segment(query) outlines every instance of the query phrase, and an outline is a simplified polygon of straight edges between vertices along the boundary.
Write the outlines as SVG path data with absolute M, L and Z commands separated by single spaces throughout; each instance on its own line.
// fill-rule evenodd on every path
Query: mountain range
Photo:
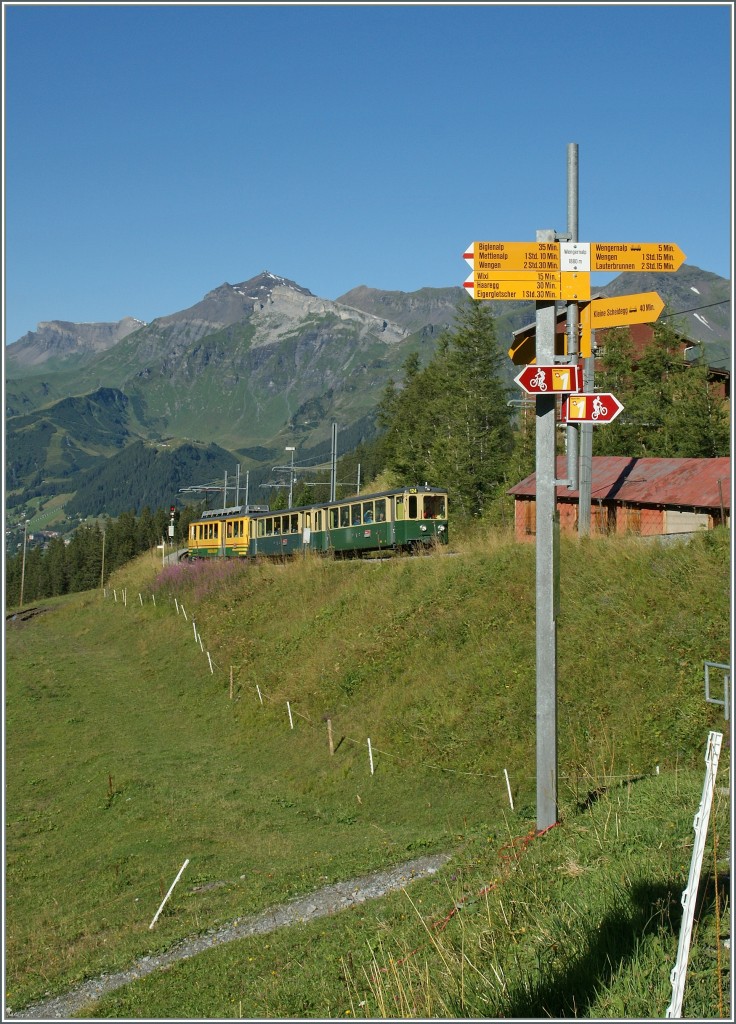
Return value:
M 186 473 L 233 474 L 236 462 L 264 480 L 274 462 L 283 461 L 285 446 L 295 446 L 300 464 L 329 460 L 331 421 L 337 421 L 341 453 L 375 435 L 375 410 L 389 379 L 400 379 L 405 358 L 416 351 L 423 364 L 432 356 L 440 333 L 452 325 L 459 302 L 467 301 L 462 287 L 425 288 L 409 293 L 357 287 L 333 301 L 317 297 L 297 283 L 266 271 L 240 284 L 223 283 L 188 308 L 146 323 L 129 316 L 116 323 L 80 324 L 49 320 L 6 348 L 6 487 L 9 507 L 61 493 L 80 514 L 112 513 L 145 503 L 141 488 L 149 472 L 159 481 L 166 505 L 186 482 Z M 622 274 L 595 293 L 610 296 L 657 290 L 681 334 L 703 342 L 709 363 L 730 368 L 730 282 L 714 274 L 684 264 L 676 274 Z M 494 302 L 492 306 L 500 343 L 505 350 L 514 330 L 534 320 L 534 303 Z M 111 487 L 117 476 L 127 481 L 121 489 Z M 518 370 L 508 361 L 508 383 Z M 131 474 L 132 445 L 138 468 Z

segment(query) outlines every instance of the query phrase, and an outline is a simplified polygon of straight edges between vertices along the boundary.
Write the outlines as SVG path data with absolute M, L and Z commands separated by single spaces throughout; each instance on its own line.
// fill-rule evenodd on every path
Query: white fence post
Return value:
M 680 1018 L 682 1014 L 682 1005 L 691 935 L 704 849 L 711 809 L 722 739 L 722 733 L 710 732 L 705 758 L 706 766 L 706 773 L 701 801 L 693 823 L 695 838 L 687 886 L 682 895 L 683 916 L 681 924 L 676 963 L 670 974 L 673 994 L 671 1002 L 666 1011 L 666 1018 Z
M 512 796 L 508 773 L 506 768 L 503 769 L 504 773 L 510 805 L 512 812 L 514 809 L 514 804 Z
M 150 931 L 154 926 L 164 906 L 171 894 L 181 875 L 189 862 L 189 859 L 186 859 L 158 909 L 149 927 Z

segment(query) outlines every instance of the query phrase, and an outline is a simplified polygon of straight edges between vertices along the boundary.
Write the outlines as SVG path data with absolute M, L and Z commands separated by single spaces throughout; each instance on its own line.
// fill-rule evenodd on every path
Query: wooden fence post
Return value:
M 328 736 L 329 752 L 332 757 L 334 754 L 334 750 L 331 719 L 327 717 L 327 728 Z

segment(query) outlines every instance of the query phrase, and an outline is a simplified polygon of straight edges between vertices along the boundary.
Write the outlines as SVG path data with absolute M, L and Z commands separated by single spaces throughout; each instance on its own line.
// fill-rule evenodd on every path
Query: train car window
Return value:
M 233 521 L 227 521 L 226 528 L 226 534 L 227 538 L 232 538 L 233 534 Z
M 199 540 L 202 540 L 204 537 L 204 532 L 203 534 L 204 529 L 204 525 L 200 523 L 198 527 L 199 531 Z
M 375 516 L 376 522 L 384 522 L 386 519 L 386 499 L 380 499 L 375 501 Z
M 273 534 L 277 536 L 280 532 L 280 517 L 274 517 L 273 522 Z
M 322 531 L 322 512 L 323 511 L 319 510 L 315 512 L 315 531 Z
M 291 524 L 290 533 L 299 533 L 299 518 L 298 513 L 291 514 Z
M 351 506 L 351 525 L 361 525 L 361 504 L 355 504 Z
M 405 519 L 405 515 L 404 496 L 400 495 L 396 497 L 396 519 L 401 520 Z
M 348 505 L 347 505 L 340 508 L 340 527 L 346 527 L 350 525 L 350 509 Z
M 190 529 L 190 539 L 192 540 L 196 540 L 196 526 L 191 524 Z
M 214 526 L 214 537 L 216 540 L 219 536 L 219 523 L 215 523 Z
M 425 519 L 442 519 L 446 518 L 445 509 L 445 501 L 444 496 L 438 495 L 425 495 L 423 501 L 423 506 L 424 510 L 423 515 Z
M 373 501 L 363 503 L 363 524 L 370 524 L 374 522 L 374 505 Z
M 329 520 L 330 528 L 333 529 L 337 528 L 339 525 L 339 512 L 338 508 L 334 507 L 329 509 Z
M 408 515 L 410 519 L 417 519 L 417 506 L 418 504 L 416 495 L 409 495 Z

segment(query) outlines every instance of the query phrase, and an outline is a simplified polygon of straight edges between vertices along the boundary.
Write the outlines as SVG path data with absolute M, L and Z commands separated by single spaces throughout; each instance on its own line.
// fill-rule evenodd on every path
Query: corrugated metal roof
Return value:
M 612 500 L 634 504 L 692 508 L 725 508 L 730 509 L 731 469 L 729 458 L 633 458 L 614 456 L 593 456 L 592 461 L 592 500 Z M 536 495 L 536 474 L 532 474 L 510 489 L 507 493 L 520 497 Z M 557 456 L 557 479 L 564 479 L 567 473 L 566 456 Z M 557 487 L 558 498 L 578 499 L 579 494 L 564 487 Z

